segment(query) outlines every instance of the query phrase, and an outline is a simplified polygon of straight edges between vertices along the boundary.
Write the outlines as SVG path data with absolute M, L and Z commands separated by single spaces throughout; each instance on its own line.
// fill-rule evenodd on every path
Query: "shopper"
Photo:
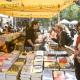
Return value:
M 80 80 L 80 61 L 79 63 L 80 59 L 79 61 L 78 56 L 80 56 L 80 22 L 79 22 L 76 29 L 77 29 L 78 35 L 76 42 L 75 50 L 74 55 L 74 59 L 75 71 L 76 76 L 77 80 Z
M 66 31 L 64 30 L 63 25 L 59 24 L 58 24 L 54 27 L 56 27 L 56 30 L 58 34 L 57 34 L 59 46 L 64 47 L 65 45 L 70 46 L 71 45 L 73 41 Z
M 37 32 L 39 28 L 39 22 L 35 20 L 33 21 L 32 21 L 31 25 L 26 31 L 26 49 L 29 50 L 34 50 L 35 44 L 34 46 L 35 42 L 37 42 L 37 36 L 38 38 Z

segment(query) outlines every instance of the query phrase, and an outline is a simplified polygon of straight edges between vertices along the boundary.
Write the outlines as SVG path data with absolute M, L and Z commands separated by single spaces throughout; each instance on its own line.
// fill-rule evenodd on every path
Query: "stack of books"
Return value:
M 43 72 L 42 80 L 53 80 L 52 70 L 45 69 Z
M 21 72 L 20 77 L 21 80 L 30 80 L 31 76 L 31 66 L 27 65 L 24 65 Z

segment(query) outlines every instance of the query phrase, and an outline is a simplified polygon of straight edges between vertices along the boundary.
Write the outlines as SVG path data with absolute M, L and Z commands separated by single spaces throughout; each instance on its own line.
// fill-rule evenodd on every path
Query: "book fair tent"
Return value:
M 64 19 L 60 21 L 60 23 L 65 24 L 70 24 L 70 22 L 68 20 Z
M 69 23 L 75 25 L 79 22 L 77 20 L 74 20 Z
M 44 18 L 48 17 L 47 18 L 52 16 L 56 13 L 57 13 L 71 5 L 76 1 L 74 0 L 0 0 L 0 13 L 12 16 L 17 17 L 27 17 L 27 19 L 29 14 L 29 19 L 31 17 L 38 18 L 39 16 L 39 19 L 41 15 L 41 18 L 44 17 L 42 18 L 46 17 Z
M 54 28 L 55 24 L 57 27 L 56 23 L 60 21 L 60 12 L 71 5 L 75 4 L 75 0 L 0 0 L 0 14 L 2 14 L 0 19 L 0 80 L 76 80 L 74 62 L 74 60 L 72 59 L 74 56 L 73 52 L 74 50 L 72 47 L 74 47 L 75 43 L 72 46 L 73 38 L 71 39 L 71 36 L 66 34 L 67 35 L 62 34 L 62 29 L 61 31 L 57 33 L 58 27 L 56 28 Z M 60 24 L 60 28 L 64 28 L 67 33 L 70 33 L 66 26 Z M 8 15 L 8 19 L 4 18 L 5 17 L 2 15 Z M 71 47 L 69 46 L 64 46 L 70 44 L 71 44 Z M 54 16 L 56 16 L 55 18 L 51 18 Z M 58 20 L 56 20 L 56 17 L 58 17 Z M 45 19 L 45 18 L 49 18 L 50 19 Z M 59 39 L 61 40 L 57 40 L 57 38 Z M 31 44 L 27 43 L 30 42 Z M 40 18 L 42 19 L 37 19 Z M 74 38 L 75 39 L 78 37 Z M 39 21 L 39 25 L 38 23 Z M 70 40 L 68 40 L 69 38 Z M 58 42 L 60 43 L 57 43 Z

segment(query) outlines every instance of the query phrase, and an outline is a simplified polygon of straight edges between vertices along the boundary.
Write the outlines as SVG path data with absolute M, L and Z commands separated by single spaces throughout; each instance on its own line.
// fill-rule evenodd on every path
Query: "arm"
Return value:
M 32 39 L 29 39 L 27 40 L 29 44 L 33 47 L 34 47 L 34 45 L 32 41 L 30 40 Z

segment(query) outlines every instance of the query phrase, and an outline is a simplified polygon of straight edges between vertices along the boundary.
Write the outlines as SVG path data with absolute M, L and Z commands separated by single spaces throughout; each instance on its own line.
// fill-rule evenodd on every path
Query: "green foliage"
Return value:
M 62 11 L 60 15 L 62 20 L 63 18 L 64 20 L 64 18 L 68 20 L 80 20 L 80 7 L 77 5 L 75 4 Z

